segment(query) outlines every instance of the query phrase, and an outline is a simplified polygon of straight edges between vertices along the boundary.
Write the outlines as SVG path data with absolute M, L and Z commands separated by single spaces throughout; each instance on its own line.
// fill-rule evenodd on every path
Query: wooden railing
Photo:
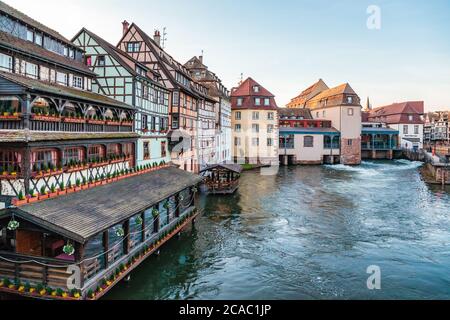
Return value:
M 119 124 L 115 125 L 111 124 L 105 124 L 81 123 L 70 122 L 56 121 L 47 121 L 40 119 L 30 119 L 29 124 L 29 129 L 35 131 L 45 131 L 68 132 L 133 132 L 133 127 L 129 125 L 123 125 Z M 22 117 L 18 120 L 0 119 L 0 130 L 19 130 L 25 128 L 24 121 Z
M 70 274 L 66 273 L 68 265 L 67 263 L 52 259 L 34 258 L 27 257 L 6 253 L 0 253 L 1 256 L 12 261 L 25 261 L 34 260 L 47 265 L 51 265 L 51 267 L 39 264 L 35 262 L 15 263 L 0 259 L 0 280 L 7 279 L 12 282 L 20 281 L 23 284 L 29 283 L 31 285 L 41 285 L 57 288 L 67 288 L 67 280 Z M 60 265 L 62 267 L 56 267 Z

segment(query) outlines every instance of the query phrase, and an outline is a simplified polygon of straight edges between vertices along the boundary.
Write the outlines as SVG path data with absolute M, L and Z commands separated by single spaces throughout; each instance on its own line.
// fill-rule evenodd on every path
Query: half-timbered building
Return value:
M 194 80 L 200 83 L 208 89 L 208 95 L 215 100 L 215 149 L 213 161 L 216 163 L 226 163 L 231 161 L 231 108 L 230 93 L 222 83 L 218 76 L 209 70 L 207 66 L 203 63 L 203 56 L 197 57 L 195 56 L 188 61 L 185 66 L 189 71 Z
M 200 101 L 205 99 L 196 89 L 196 85 L 186 68 L 165 51 L 160 45 L 161 37 L 160 32 L 156 30 L 153 38 L 147 34 L 134 23 L 129 26 L 127 22 L 124 22 L 123 27 L 124 34 L 118 45 L 121 50 L 126 52 L 135 59 L 145 65 L 151 70 L 160 76 L 160 80 L 171 92 L 171 96 L 169 108 L 170 116 L 170 129 L 169 140 L 172 161 L 183 169 L 189 171 L 198 172 L 198 157 L 196 144 L 198 113 Z
M 141 111 L 124 95 L 124 99 L 115 99 L 93 91 L 98 82 L 92 70 L 84 62 L 84 52 L 61 35 L 0 1 L 0 260 L 0 294 L 6 293 L 44 299 L 99 299 L 137 266 L 195 218 L 197 214 L 194 203 L 196 186 L 202 178 L 169 165 L 161 164 L 156 168 L 149 163 L 141 165 L 136 163 L 136 145 L 139 135 L 134 132 L 134 116 Z
M 167 136 L 169 124 L 169 91 L 155 80 L 155 74 L 144 64 L 139 62 L 124 52 L 87 29 L 83 28 L 71 41 L 85 52 L 85 59 L 87 64 L 96 75 L 96 80 L 93 85 L 93 91 L 104 94 L 110 97 L 134 106 L 136 111 L 134 127 L 136 132 L 140 135 L 137 146 L 137 164 L 140 165 L 165 163 L 170 161 L 170 155 L 168 151 L 168 145 Z

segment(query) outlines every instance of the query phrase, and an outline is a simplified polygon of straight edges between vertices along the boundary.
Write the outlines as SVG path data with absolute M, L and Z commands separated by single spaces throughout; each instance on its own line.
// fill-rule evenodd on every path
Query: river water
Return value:
M 204 215 L 178 239 L 171 240 L 163 249 L 160 256 L 150 258 L 134 271 L 129 282 L 120 282 L 105 299 L 433 299 L 450 299 L 450 190 L 426 185 L 421 179 L 419 172 L 420 163 L 398 160 L 392 161 L 364 162 L 360 167 L 326 166 L 281 167 L 276 176 L 265 176 L 256 171 L 242 174 L 240 190 L 233 196 L 202 196 L 201 203 L 205 210 Z M 367 290 L 367 268 L 373 264 L 381 269 L 381 290 Z

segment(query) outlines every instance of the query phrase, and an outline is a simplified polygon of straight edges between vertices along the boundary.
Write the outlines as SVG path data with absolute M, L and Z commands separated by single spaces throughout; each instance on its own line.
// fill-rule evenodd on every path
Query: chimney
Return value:
M 123 28 L 123 35 L 125 35 L 128 31 L 129 27 L 129 23 L 125 20 L 122 22 Z
M 203 65 L 203 55 L 200 55 L 199 58 L 200 61 Z
M 159 47 L 161 43 L 161 37 L 160 32 L 159 30 L 155 30 L 154 36 L 154 40 Z

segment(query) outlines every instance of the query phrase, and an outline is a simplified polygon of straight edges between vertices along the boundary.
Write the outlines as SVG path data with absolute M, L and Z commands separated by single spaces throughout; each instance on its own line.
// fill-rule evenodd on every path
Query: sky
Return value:
M 423 100 L 427 111 L 450 109 L 450 0 L 422 1 L 418 0 L 256 0 L 90 0 L 5 0 L 5 2 L 59 32 L 70 40 L 83 26 L 116 45 L 122 34 L 122 20 L 134 22 L 150 35 L 157 29 L 167 28 L 166 51 L 181 63 L 188 61 L 192 56 L 204 53 L 204 63 L 219 76 L 228 88 L 235 87 L 243 74 L 244 79 L 250 76 L 275 95 L 279 106 L 284 106 L 294 97 L 321 78 L 331 87 L 348 82 L 360 97 L 364 106 L 368 96 L 374 107 L 407 100 Z M 380 29 L 367 28 L 367 20 L 372 16 L 366 12 L 370 5 L 376 5 L 380 10 Z

